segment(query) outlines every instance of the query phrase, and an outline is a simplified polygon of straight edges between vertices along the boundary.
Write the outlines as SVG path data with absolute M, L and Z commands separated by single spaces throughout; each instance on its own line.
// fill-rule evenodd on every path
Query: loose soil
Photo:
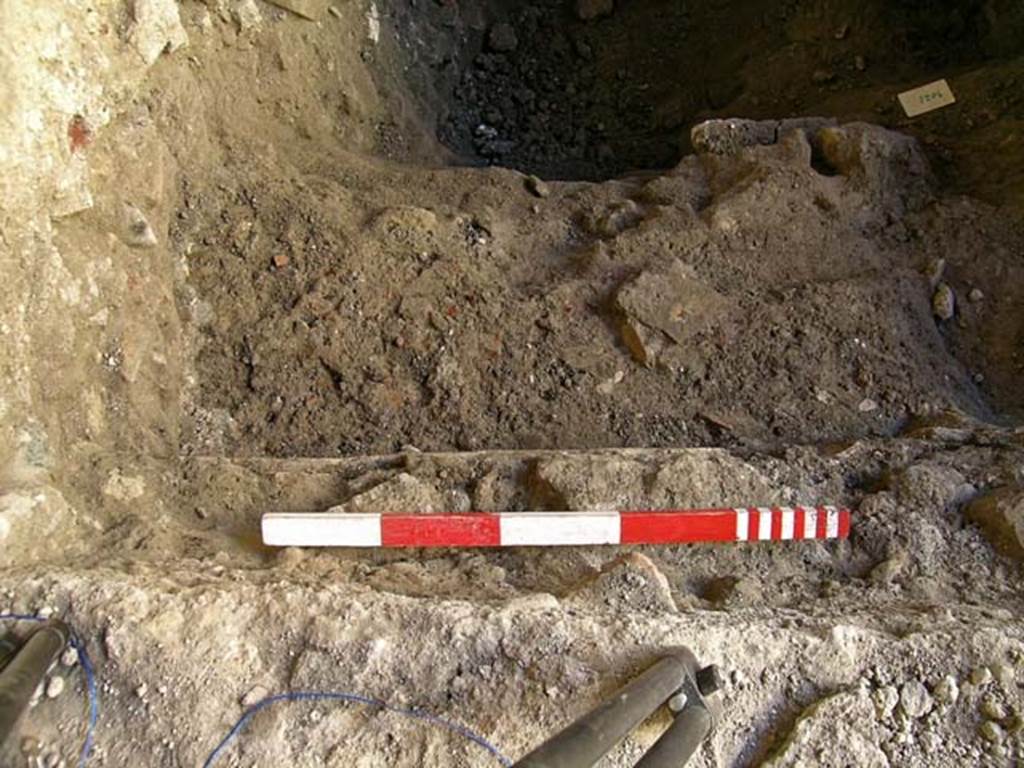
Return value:
M 834 167 L 821 157 L 818 127 L 778 132 L 771 146 L 679 157 L 693 122 L 726 103 L 740 115 L 783 117 L 796 111 L 899 121 L 887 82 L 911 84 L 930 71 L 952 37 L 950 68 L 990 61 L 995 78 L 1020 76 L 997 61 L 979 11 L 949 13 L 933 28 L 920 26 L 921 12 L 903 6 L 820 13 L 802 5 L 782 12 L 753 4 L 734 14 L 709 3 L 687 11 L 662 2 L 583 22 L 561 4 L 539 2 L 468 19 L 448 6 L 430 8 L 416 23 L 396 8 L 395 62 L 386 43 L 372 54 L 376 76 L 409 71 L 433 22 L 448 30 L 434 41 L 442 75 L 430 101 L 421 86 L 431 69 L 411 69 L 400 115 L 418 109 L 416 121 L 373 136 L 371 152 L 402 156 L 402 167 L 366 160 L 320 142 L 266 145 L 258 115 L 286 110 L 292 81 L 306 72 L 295 51 L 267 49 L 260 58 L 290 62 L 266 74 L 251 115 L 243 102 L 210 118 L 231 138 L 203 147 L 191 141 L 171 236 L 187 261 L 200 327 L 195 448 L 239 454 L 324 456 L 420 449 L 655 446 L 817 441 L 896 433 L 912 414 L 951 406 L 986 419 L 1020 414 L 1021 267 L 1020 219 L 948 195 L 920 150 L 894 135 L 874 132 Z M 657 360 L 634 346 L 620 297 L 651 303 L 643 294 L 681 269 L 693 290 L 717 295 L 716 310 L 694 323 L 686 318 L 697 306 L 649 307 L 682 315 L 677 332 L 654 327 L 651 344 L 672 347 Z M 483 151 L 465 132 L 495 109 L 515 150 L 484 158 L 550 177 L 602 177 L 631 168 L 665 168 L 599 184 L 532 181 L 513 171 L 418 167 L 434 131 L 466 160 Z M 189 102 L 215 100 L 208 75 L 154 92 L 152 107 L 176 129 L 175 91 L 198 89 Z M 1018 98 L 971 99 L 961 113 L 990 109 L 1012 121 L 1024 107 Z M 953 319 L 933 318 L 932 293 L 942 280 L 957 296 Z M 509 24 L 517 43 L 512 51 L 493 51 L 494 25 Z M 516 92 L 547 87 L 545 101 L 516 102 Z M 951 119 L 939 112 L 915 130 L 936 130 Z M 367 98 L 326 92 L 343 107 Z M 596 121 L 610 126 L 605 139 L 587 128 Z M 724 38 L 727 46 L 712 57 L 706 46 Z M 863 72 L 854 65 L 858 55 L 872 62 Z M 729 24 L 752 34 L 724 35 Z M 366 133 L 350 121 L 337 129 Z

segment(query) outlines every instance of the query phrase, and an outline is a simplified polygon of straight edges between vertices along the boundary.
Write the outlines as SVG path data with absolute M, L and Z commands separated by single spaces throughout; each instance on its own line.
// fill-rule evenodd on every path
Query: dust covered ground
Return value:
M 282 690 L 348 691 L 457 720 L 514 760 L 676 644 L 726 672 L 717 725 L 694 766 L 998 766 L 1024 761 L 1024 633 L 1019 562 L 1024 553 L 1024 299 L 1024 15 L 1014 2 L 488 2 L 287 2 L 314 20 L 258 0 L 143 0 L 96 9 L 77 0 L 58 10 L 20 6 L 8 18 L 4 196 L 0 382 L 0 602 L 6 611 L 66 616 L 97 664 L 101 712 L 91 766 L 199 766 L 247 707 Z M 827 504 L 854 510 L 848 542 L 574 549 L 273 551 L 259 543 L 259 516 L 269 510 L 535 510 Z M 471 741 L 375 707 L 280 703 L 257 715 L 216 766 L 481 766 L 499 763 Z M 69 658 L 54 670 L 0 763 L 18 767 L 74 765 L 83 734 L 83 671 Z M 912 121 L 902 116 L 896 93 L 946 76 L 958 103 Z M 631 766 L 668 720 L 659 714 L 601 764 Z
M 912 413 L 951 406 L 983 418 L 1020 414 L 1020 255 L 1021 220 L 942 192 L 922 145 L 862 124 L 830 128 L 827 120 L 762 132 L 749 148 L 712 137 L 676 164 L 641 155 L 629 161 L 669 169 L 628 174 L 602 184 L 532 180 L 508 169 L 436 168 L 416 124 L 405 128 L 401 166 L 352 158 L 338 145 L 301 139 L 308 116 L 296 109 L 298 140 L 266 146 L 265 116 L 289 112 L 293 82 L 308 75 L 292 49 L 259 47 L 260 95 L 224 118 L 209 109 L 219 95 L 203 89 L 209 63 L 153 92 L 151 110 L 168 122 L 164 135 L 188 137 L 189 160 L 203 171 L 182 174 L 180 203 L 168 236 L 185 259 L 195 293 L 200 449 L 222 444 L 228 453 L 319 456 L 391 452 L 409 444 L 424 450 L 503 448 L 707 445 L 733 441 L 806 442 L 895 433 Z M 775 115 L 832 113 L 825 105 L 842 95 L 876 120 L 875 102 L 892 112 L 892 92 L 876 82 L 903 72 L 884 67 L 891 35 L 876 37 L 871 14 L 863 30 L 827 26 L 841 15 L 820 19 L 822 37 L 788 101 L 768 100 L 770 79 L 746 77 Z M 665 147 L 691 146 L 690 126 L 711 109 L 688 90 L 704 76 L 674 89 L 676 69 L 646 68 L 649 81 L 661 73 L 659 104 L 690 94 L 670 123 L 675 145 L 641 111 L 620 109 L 645 125 L 644 140 Z M 515 51 L 489 53 L 494 26 L 483 26 L 481 52 L 456 82 L 492 71 L 479 58 L 517 62 L 556 89 L 561 82 L 541 56 L 551 55 L 550 35 L 520 30 Z M 588 38 L 594 50 L 622 51 L 622 29 L 638 34 L 633 12 L 584 24 L 563 8 L 530 5 L 520 13 Z M 436 114 L 443 135 L 454 119 L 484 125 L 479 99 L 514 89 L 511 75 L 473 100 L 455 85 L 456 101 L 423 103 L 416 87 L 400 104 L 424 120 Z M 844 61 L 854 49 L 881 60 L 876 68 L 815 82 L 812 61 Z M 206 114 L 227 141 L 198 141 L 181 130 L 174 99 L 188 100 L 185 115 Z M 398 62 L 415 57 L 419 30 L 438 9 L 395 29 Z M 558 74 L 590 73 L 599 94 L 616 92 L 595 62 L 577 58 L 559 62 Z M 1024 104 L 1010 96 L 972 104 L 1019 121 Z M 935 319 L 932 303 L 940 283 L 952 290 L 953 314 Z M 559 115 L 553 105 L 544 115 L 572 127 L 603 119 L 588 112 Z M 364 83 L 341 81 L 340 104 L 359 104 Z M 472 25 L 457 18 L 436 43 L 475 33 Z M 742 70 L 727 58 L 716 60 L 723 76 L 742 83 Z M 553 169 L 514 154 L 508 161 L 531 172 Z M 656 40 L 703 62 L 703 54 L 657 35 Z M 929 47 L 912 58 L 921 70 L 937 54 Z M 915 130 L 940 130 L 949 118 L 938 115 Z M 313 62 L 330 70 L 333 52 Z M 755 14 L 747 22 L 776 29 Z

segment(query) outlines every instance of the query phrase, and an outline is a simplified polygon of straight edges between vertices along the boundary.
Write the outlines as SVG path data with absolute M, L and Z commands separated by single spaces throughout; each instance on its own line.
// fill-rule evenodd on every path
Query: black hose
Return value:
M 34 631 L 0 672 L 0 744 L 4 743 L 15 729 L 21 716 L 28 706 L 33 694 L 51 666 L 67 646 L 71 635 L 69 627 L 59 620 L 50 620 Z
M 696 660 L 689 651 L 681 650 L 662 659 L 620 689 L 610 698 L 593 710 L 584 715 L 516 763 L 514 768 L 590 768 L 632 730 L 685 684 L 697 668 Z
M 687 706 L 677 714 L 669 727 L 636 765 L 635 768 L 683 768 L 711 731 L 713 719 L 708 709 L 702 703 L 696 702 Z

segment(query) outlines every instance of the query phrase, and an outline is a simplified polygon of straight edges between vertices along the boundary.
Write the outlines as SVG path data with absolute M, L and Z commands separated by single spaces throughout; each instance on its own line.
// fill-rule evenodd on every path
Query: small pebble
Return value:
M 899 694 L 893 686 L 885 686 L 875 690 L 872 694 L 872 701 L 875 707 L 877 718 L 882 719 L 889 718 L 897 705 L 899 698 Z
M 946 262 L 942 257 L 931 260 L 926 269 L 925 274 L 933 291 L 938 287 L 941 282 L 945 270 Z
M 993 744 L 998 744 L 1003 741 L 1005 734 L 1001 726 L 994 721 L 988 720 L 982 724 L 979 730 L 982 737 L 987 741 Z
M 540 198 L 547 198 L 550 194 L 550 187 L 541 179 L 534 175 L 530 175 L 525 180 L 526 189 L 532 194 Z
M 878 407 L 877 403 L 873 399 L 865 398 L 860 402 L 858 406 L 858 410 L 863 413 L 868 413 L 876 410 Z
M 61 656 L 60 663 L 65 667 L 71 668 L 77 665 L 78 661 L 78 655 L 76 649 L 72 647 L 67 647 Z
M 862 72 L 866 70 L 867 66 L 865 57 L 861 55 L 856 55 L 854 61 L 854 65 L 857 71 Z
M 1001 703 L 992 696 L 985 696 L 980 704 L 979 709 L 980 714 L 984 717 L 991 720 L 1002 720 L 1006 715 L 1005 709 Z
M 144 699 L 148 692 L 148 688 L 147 684 L 143 682 L 135 690 L 135 694 L 139 699 Z
M 936 685 L 933 693 L 934 697 L 938 702 L 946 704 L 955 704 L 959 697 L 959 687 L 956 678 L 951 675 L 947 675 Z
M 269 692 L 263 685 L 256 685 L 239 699 L 239 703 L 245 708 L 249 708 L 268 696 Z
M 955 294 L 952 288 L 946 283 L 940 283 L 937 287 L 932 298 L 932 304 L 933 314 L 940 320 L 945 321 L 951 319 L 955 313 Z
M 493 26 L 488 35 L 488 43 L 491 49 L 498 52 L 507 52 L 514 51 L 518 45 L 518 40 L 514 29 L 509 23 L 501 22 Z
M 972 288 L 969 293 L 968 296 L 969 301 L 976 303 L 982 301 L 984 298 L 984 293 L 980 289 L 976 288 Z
M 586 21 L 611 14 L 614 10 L 614 0 L 575 0 L 575 6 L 576 16 L 580 19 Z
M 908 718 L 915 719 L 922 717 L 932 709 L 933 703 L 931 696 L 924 685 L 918 680 L 909 680 L 901 687 L 899 698 L 901 709 Z
M 305 560 L 306 554 L 304 550 L 298 547 L 285 547 L 278 552 L 276 556 L 276 565 L 285 568 L 292 568 L 297 566 Z
M 65 688 L 65 679 L 57 674 L 49 679 L 46 686 L 45 693 L 48 698 L 53 699 L 59 697 L 63 692 Z
M 987 667 L 979 667 L 971 671 L 969 678 L 970 683 L 976 687 L 981 687 L 989 684 L 992 680 L 992 671 Z
M 155 246 L 158 242 L 156 235 L 142 211 L 133 205 L 124 204 L 125 230 L 123 237 L 124 242 L 130 247 L 137 248 L 150 248 Z
M 921 745 L 923 750 L 927 755 L 938 751 L 941 746 L 942 742 L 941 738 L 936 734 L 932 732 L 924 732 L 919 738 L 919 742 Z
M 36 738 L 32 736 L 26 736 L 21 740 L 20 747 L 22 754 L 29 756 L 33 756 L 38 755 L 42 748 L 40 741 Z
M 881 562 L 875 566 L 869 574 L 869 578 L 872 583 L 880 585 L 887 585 L 892 583 L 901 573 L 907 565 L 909 560 L 905 551 L 896 551 L 893 556 Z
M 1014 686 L 1016 681 L 1015 669 L 1010 665 L 1002 663 L 996 663 L 990 667 L 991 672 L 1000 685 L 1007 688 Z

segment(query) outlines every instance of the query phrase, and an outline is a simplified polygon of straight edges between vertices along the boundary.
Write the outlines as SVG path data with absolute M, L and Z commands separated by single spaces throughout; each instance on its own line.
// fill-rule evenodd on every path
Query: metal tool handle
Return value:
M 577 720 L 517 762 L 514 768 L 590 768 L 641 722 L 692 679 L 698 668 L 695 657 L 688 649 L 680 648 L 671 655 L 663 658 L 616 692 L 612 697 Z
M 28 706 L 34 692 L 50 667 L 66 647 L 71 635 L 70 628 L 60 620 L 50 620 L 34 631 L 0 673 L 0 743 L 4 743 L 14 730 L 22 714 Z
M 634 768 L 683 768 L 710 732 L 713 724 L 712 713 L 701 703 L 691 703 L 678 713 L 670 726 L 652 747 L 648 750 Z

